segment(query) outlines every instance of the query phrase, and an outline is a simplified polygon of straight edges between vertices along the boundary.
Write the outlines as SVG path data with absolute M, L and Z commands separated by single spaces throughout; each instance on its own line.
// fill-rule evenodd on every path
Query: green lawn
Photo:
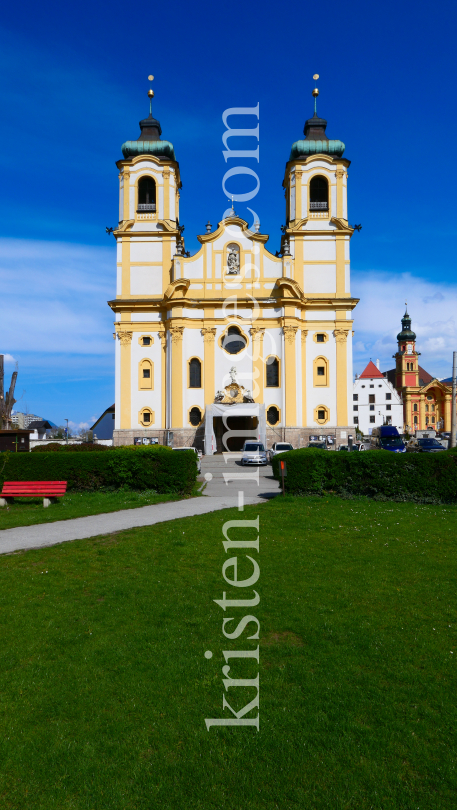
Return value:
M 140 492 L 128 490 L 115 490 L 117 491 L 77 492 L 70 492 L 47 508 L 43 508 L 43 498 L 36 498 L 18 499 L 12 504 L 7 507 L 0 508 L 0 530 L 22 526 L 88 516 L 102 513 L 134 508 L 169 501 L 181 499 L 179 495 L 173 494 L 159 494 L 153 491 L 146 491 Z
M 0 808 L 8 810 L 268 810 L 453 810 L 456 805 L 456 559 L 457 507 L 328 499 L 278 497 L 265 505 L 227 511 L 0 557 L 1 684 L 0 705 Z M 254 650 L 252 623 L 236 641 L 222 637 L 222 618 L 250 613 L 260 619 L 260 728 L 205 728 L 205 718 L 231 717 L 222 707 L 222 650 Z M 260 515 L 260 553 L 247 551 L 260 562 L 260 579 L 251 589 L 234 589 L 223 580 L 221 568 L 228 556 L 240 555 L 238 579 L 252 575 L 252 564 L 243 560 L 244 551 L 223 552 L 222 524 L 228 519 L 254 518 Z M 254 587 L 262 597 L 258 607 L 221 609 L 213 599 L 250 597 Z M 232 678 L 255 678 L 258 665 L 252 660 L 231 659 Z M 224 694 L 238 711 L 256 695 L 253 687 L 236 687 Z M 255 539 L 253 528 L 231 530 L 231 539 Z

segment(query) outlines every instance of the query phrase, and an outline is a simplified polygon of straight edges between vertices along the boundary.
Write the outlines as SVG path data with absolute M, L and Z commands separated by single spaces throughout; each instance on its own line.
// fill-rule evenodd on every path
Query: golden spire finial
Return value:
M 314 112 L 316 116 L 317 114 L 317 98 L 319 94 L 319 90 L 318 90 L 317 86 L 313 89 L 312 94 L 314 98 Z M 317 82 L 319 78 L 319 73 L 318 75 L 317 73 L 313 75 L 313 80 Z
M 148 96 L 150 100 L 150 115 L 152 115 L 152 99 L 154 96 L 154 92 L 151 87 L 148 91 Z M 151 83 L 154 79 L 154 76 L 149 74 L 148 79 Z

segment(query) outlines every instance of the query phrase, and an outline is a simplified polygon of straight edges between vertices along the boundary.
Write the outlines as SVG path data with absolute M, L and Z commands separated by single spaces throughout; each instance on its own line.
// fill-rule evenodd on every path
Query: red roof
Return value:
M 382 378 L 385 376 L 381 372 L 372 361 L 370 361 L 360 376 L 360 378 Z

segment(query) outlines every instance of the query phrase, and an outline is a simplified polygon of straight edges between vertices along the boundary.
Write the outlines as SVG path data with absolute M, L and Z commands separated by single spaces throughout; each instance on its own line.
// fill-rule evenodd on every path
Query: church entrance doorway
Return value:
M 258 417 L 254 416 L 239 416 L 235 415 L 226 415 L 224 421 L 222 416 L 217 416 L 213 417 L 213 426 L 216 443 L 216 453 L 229 452 L 240 452 L 243 448 L 244 442 L 250 438 L 254 439 L 258 439 Z M 236 436 L 229 436 L 226 440 L 226 445 L 223 441 L 223 437 L 229 431 L 247 431 L 247 433 Z

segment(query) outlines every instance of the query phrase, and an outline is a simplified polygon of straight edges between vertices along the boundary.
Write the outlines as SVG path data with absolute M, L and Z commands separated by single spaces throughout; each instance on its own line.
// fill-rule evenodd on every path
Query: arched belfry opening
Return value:
M 138 185 L 138 211 L 156 211 L 156 184 L 153 178 L 146 176 L 140 178 Z
M 310 182 L 310 210 L 328 210 L 328 182 L 325 177 L 318 175 L 312 178 Z

